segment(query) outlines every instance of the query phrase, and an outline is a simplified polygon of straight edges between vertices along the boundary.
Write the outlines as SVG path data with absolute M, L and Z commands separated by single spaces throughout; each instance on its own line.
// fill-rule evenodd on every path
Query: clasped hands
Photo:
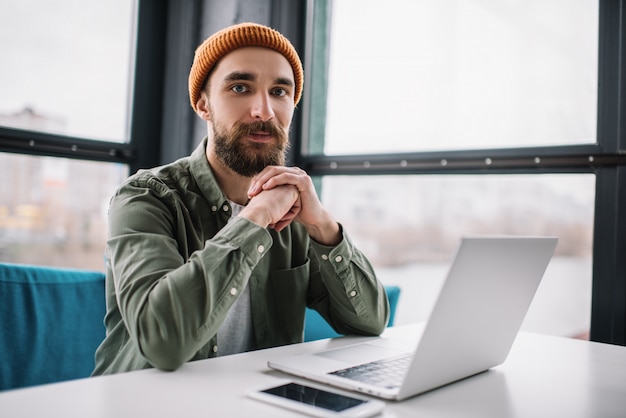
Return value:
M 331 217 L 321 204 L 317 196 L 312 180 L 305 171 L 297 167 L 268 166 L 252 180 L 248 193 L 249 203 L 240 215 L 245 217 L 262 226 L 272 228 L 279 232 L 295 221 L 303 224 L 312 238 L 321 243 L 328 245 L 336 245 L 341 239 L 338 225 Z

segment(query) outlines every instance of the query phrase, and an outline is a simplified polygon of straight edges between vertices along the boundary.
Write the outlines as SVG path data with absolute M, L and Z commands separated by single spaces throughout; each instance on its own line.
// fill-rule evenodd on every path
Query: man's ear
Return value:
M 210 116 L 208 100 L 208 95 L 203 91 L 202 90 L 200 97 L 196 103 L 196 113 L 197 113 L 199 117 L 206 121 L 211 121 Z

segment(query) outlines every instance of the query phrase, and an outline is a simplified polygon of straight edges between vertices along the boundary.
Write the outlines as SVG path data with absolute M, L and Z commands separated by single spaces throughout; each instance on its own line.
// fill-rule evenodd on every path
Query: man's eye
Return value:
M 275 88 L 272 93 L 277 96 L 281 96 L 281 97 L 286 95 L 287 93 L 287 91 L 283 88 Z
M 248 88 L 244 85 L 234 85 L 231 89 L 233 92 L 238 93 L 243 93 L 248 91 Z

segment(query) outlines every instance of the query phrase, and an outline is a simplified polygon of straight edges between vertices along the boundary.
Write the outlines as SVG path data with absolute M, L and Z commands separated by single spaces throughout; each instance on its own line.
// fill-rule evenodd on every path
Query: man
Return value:
M 197 50 L 189 76 L 190 105 L 207 124 L 208 135 L 191 156 L 152 170 L 142 170 L 128 179 L 112 197 L 109 214 L 109 238 L 107 244 L 107 290 L 106 338 L 97 350 L 94 376 L 152 367 L 171 371 L 189 361 L 302 341 L 305 305 L 318 310 L 339 333 L 377 335 L 384 329 L 390 313 L 385 292 L 369 263 L 319 201 L 309 176 L 299 168 L 283 166 L 292 114 L 302 94 L 303 75 L 301 62 L 293 46 L 280 33 L 261 25 L 247 23 L 229 27 L 208 38 Z

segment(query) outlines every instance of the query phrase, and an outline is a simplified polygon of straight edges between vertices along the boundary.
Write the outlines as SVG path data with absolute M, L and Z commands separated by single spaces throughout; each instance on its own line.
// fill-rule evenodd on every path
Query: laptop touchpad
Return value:
M 378 360 L 389 357 L 398 355 L 400 353 L 396 350 L 365 344 L 360 344 L 321 352 L 314 355 L 327 358 L 334 360 L 352 364 L 359 364 Z

